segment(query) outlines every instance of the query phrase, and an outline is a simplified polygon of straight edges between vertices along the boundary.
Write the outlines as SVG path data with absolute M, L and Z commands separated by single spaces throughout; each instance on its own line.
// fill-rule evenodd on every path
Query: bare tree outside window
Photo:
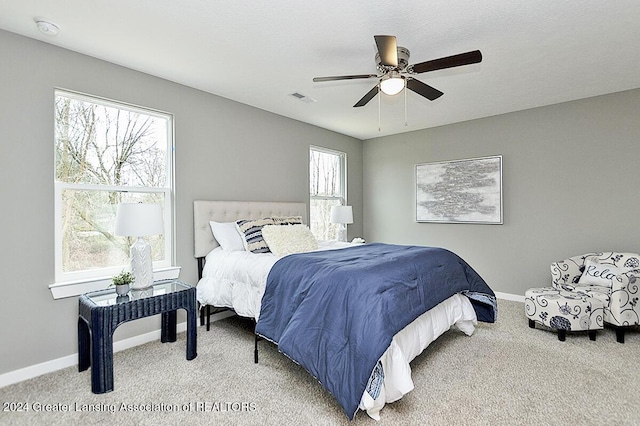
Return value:
M 56 282 L 70 278 L 69 274 L 98 270 L 121 268 L 127 264 L 132 237 L 114 237 L 114 222 L 117 205 L 121 202 L 140 202 L 161 204 L 166 212 L 172 211 L 165 207 L 171 202 L 170 167 L 170 116 L 58 90 L 55 99 L 55 173 L 56 195 Z M 169 260 L 166 235 L 149 236 L 154 261 Z
M 332 240 L 338 238 L 339 225 L 330 223 L 330 215 L 331 207 L 345 204 L 346 181 L 345 183 L 346 154 L 340 152 L 311 147 L 310 152 L 310 229 L 317 239 L 324 240 Z

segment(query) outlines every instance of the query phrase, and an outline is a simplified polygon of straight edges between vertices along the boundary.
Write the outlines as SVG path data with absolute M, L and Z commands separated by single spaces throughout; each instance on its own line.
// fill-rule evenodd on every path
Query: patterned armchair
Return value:
M 640 289 L 640 255 L 635 253 L 599 252 L 573 257 L 551 264 L 552 284 L 554 288 L 572 292 L 578 292 L 603 301 L 604 305 L 604 322 L 611 325 L 616 329 L 617 342 L 624 343 L 624 337 L 625 327 L 632 326 L 640 324 L 640 307 L 639 303 Z

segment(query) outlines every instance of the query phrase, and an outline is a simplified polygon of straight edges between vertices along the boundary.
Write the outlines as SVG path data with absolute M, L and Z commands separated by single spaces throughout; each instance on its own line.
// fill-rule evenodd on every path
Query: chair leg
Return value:
M 625 341 L 624 334 L 625 336 L 625 331 L 623 327 L 616 327 L 616 339 L 618 343 L 624 344 L 624 339 Z
M 561 341 L 565 341 L 566 337 L 566 330 L 562 329 L 558 329 L 558 340 Z
M 594 330 L 590 330 L 588 333 L 591 341 L 596 341 L 596 331 Z
M 530 319 L 528 320 L 529 328 L 535 328 L 535 321 Z

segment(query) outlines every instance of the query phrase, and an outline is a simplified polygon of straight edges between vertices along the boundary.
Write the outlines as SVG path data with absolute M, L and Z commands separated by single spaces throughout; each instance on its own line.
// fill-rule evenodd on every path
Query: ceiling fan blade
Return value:
M 361 107 L 365 105 L 378 94 L 378 85 L 376 85 L 355 104 L 354 107 Z
M 351 75 L 339 76 L 317 77 L 313 78 L 313 82 L 321 82 L 341 80 L 360 79 L 376 78 L 379 77 L 375 74 L 364 74 L 360 75 Z
M 438 98 L 444 94 L 440 91 L 420 81 L 415 79 L 409 78 L 406 82 L 407 88 L 432 101 Z
M 468 52 L 432 60 L 412 65 L 412 69 L 414 73 L 422 73 L 437 70 L 460 66 L 482 62 L 482 53 L 478 50 Z
M 381 64 L 385 66 L 396 67 L 398 66 L 397 48 L 396 37 L 387 35 L 375 35 L 374 38 L 378 49 L 379 57 L 380 55 Z

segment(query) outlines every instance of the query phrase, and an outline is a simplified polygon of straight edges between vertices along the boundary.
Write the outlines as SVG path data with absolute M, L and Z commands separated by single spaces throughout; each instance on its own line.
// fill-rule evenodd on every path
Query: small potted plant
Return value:
M 122 271 L 121 273 L 112 277 L 112 284 L 116 289 L 116 293 L 120 296 L 125 295 L 129 292 L 130 284 L 134 282 L 135 278 L 131 272 L 126 271 Z

